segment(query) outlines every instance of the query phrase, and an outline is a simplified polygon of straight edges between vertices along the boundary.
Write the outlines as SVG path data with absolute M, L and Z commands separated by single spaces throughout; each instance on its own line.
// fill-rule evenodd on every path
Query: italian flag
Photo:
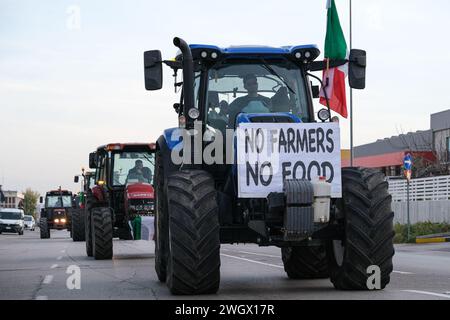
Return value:
M 348 65 L 346 64 L 336 68 L 326 68 L 323 73 L 323 87 L 320 93 L 320 103 L 325 106 L 327 106 L 324 91 L 325 89 L 329 101 L 330 109 L 336 112 L 346 118 L 348 117 L 347 111 L 345 79 L 347 75 Z M 325 59 L 346 59 L 347 55 L 347 46 L 343 32 L 340 23 L 338 14 L 334 0 L 327 0 L 327 27 L 325 43 L 325 51 L 324 53 Z

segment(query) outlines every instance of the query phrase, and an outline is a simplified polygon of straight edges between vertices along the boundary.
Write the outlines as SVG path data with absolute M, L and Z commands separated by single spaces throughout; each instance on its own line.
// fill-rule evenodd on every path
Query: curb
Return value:
M 416 238 L 416 241 L 414 241 L 418 244 L 433 243 L 439 243 L 450 242 L 450 237 L 434 237 L 432 238 Z

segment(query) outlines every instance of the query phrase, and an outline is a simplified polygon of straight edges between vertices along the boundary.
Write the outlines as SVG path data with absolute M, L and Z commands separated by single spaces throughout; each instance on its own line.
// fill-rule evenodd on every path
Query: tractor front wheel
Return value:
M 93 256 L 92 239 L 92 223 L 91 212 L 89 209 L 85 209 L 85 233 L 86 249 L 86 253 L 88 257 L 92 257 Z
M 167 264 L 167 284 L 171 293 L 188 295 L 201 294 L 212 294 L 217 292 L 220 282 L 220 245 L 219 230 L 218 207 L 216 199 L 216 192 L 213 179 L 207 172 L 199 170 L 184 170 L 172 174 L 168 179 L 169 236 L 169 252 Z
M 390 280 L 390 274 L 393 269 L 392 258 L 394 254 L 393 239 L 395 234 L 393 228 L 393 220 L 394 214 L 391 209 L 392 199 L 388 192 L 388 184 L 381 172 L 373 169 L 347 168 L 342 170 L 343 195 L 336 204 L 336 213 L 334 219 L 334 223 L 340 224 L 344 232 L 342 239 L 336 240 L 329 240 L 327 244 L 327 252 L 329 263 L 331 280 L 336 289 L 345 290 L 365 290 L 384 289 Z M 372 274 L 380 279 L 375 279 Z
M 169 238 L 168 229 L 168 223 L 169 223 L 167 207 L 167 191 L 164 184 L 164 171 L 161 151 L 157 149 L 155 159 L 156 159 L 155 168 L 155 209 L 156 209 L 154 222 L 155 240 L 155 268 L 159 281 L 164 282 L 166 281 L 167 273 L 168 245 L 168 236 Z
M 91 212 L 92 215 L 91 220 L 92 226 L 92 243 L 93 255 L 96 260 L 107 260 L 112 259 L 113 253 L 113 233 L 112 214 L 110 209 L 105 207 L 101 207 L 97 208 L 93 208 Z
M 76 209 L 72 210 L 72 226 L 71 224 L 72 237 L 73 241 L 85 241 L 85 227 L 84 210 L 82 209 Z
M 39 224 L 40 232 L 40 238 L 42 239 L 46 239 L 50 238 L 50 231 L 48 225 L 47 218 L 40 218 Z

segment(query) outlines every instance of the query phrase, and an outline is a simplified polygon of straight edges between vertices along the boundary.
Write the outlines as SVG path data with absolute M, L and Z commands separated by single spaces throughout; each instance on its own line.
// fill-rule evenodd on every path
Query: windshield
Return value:
M 153 183 L 154 161 L 154 154 L 149 152 L 123 152 L 114 154 L 114 163 L 113 168 L 114 171 L 113 186 L 123 186 L 129 183 L 142 182 L 151 184 Z
M 207 111 L 207 122 L 211 127 L 219 128 L 224 126 L 234 128 L 236 116 L 240 113 L 265 113 L 286 112 L 295 114 L 304 120 L 309 119 L 307 99 L 303 75 L 299 67 L 290 61 L 269 61 L 261 59 L 251 63 L 220 64 L 209 70 L 208 78 Z
M 54 208 L 71 207 L 72 205 L 71 195 L 66 195 L 60 196 L 54 195 L 52 196 L 47 196 L 46 199 L 46 207 L 49 208 Z
M 17 220 L 21 219 L 21 213 L 19 212 L 0 212 L 0 217 L 1 219 L 10 220 Z
M 30 216 L 25 216 L 24 219 L 26 221 L 32 221 L 32 217 Z

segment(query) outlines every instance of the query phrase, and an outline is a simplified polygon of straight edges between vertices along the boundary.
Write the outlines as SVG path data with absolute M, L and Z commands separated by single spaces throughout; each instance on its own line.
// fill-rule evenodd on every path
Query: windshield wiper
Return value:
M 269 71 L 272 75 L 274 75 L 287 87 L 289 91 L 295 95 L 295 93 L 294 91 L 287 83 L 266 61 L 262 58 L 260 58 L 260 62 L 261 60 L 263 63 L 264 68 Z

